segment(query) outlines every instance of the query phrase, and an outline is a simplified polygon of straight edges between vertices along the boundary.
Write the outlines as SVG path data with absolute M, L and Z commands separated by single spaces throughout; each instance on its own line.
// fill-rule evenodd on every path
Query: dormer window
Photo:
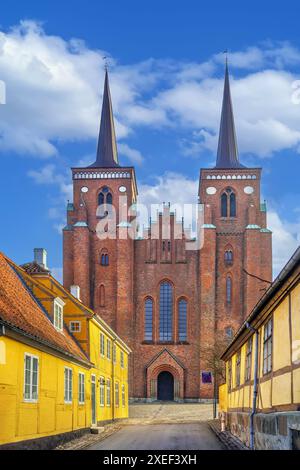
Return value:
M 65 304 L 60 298 L 56 298 L 54 301 L 54 312 L 53 319 L 54 327 L 59 331 L 63 331 L 63 308 Z

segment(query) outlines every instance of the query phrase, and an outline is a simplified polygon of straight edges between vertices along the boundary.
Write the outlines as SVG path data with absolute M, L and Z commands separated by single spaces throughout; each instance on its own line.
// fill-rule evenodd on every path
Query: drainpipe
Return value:
M 116 420 L 115 419 L 115 370 L 114 353 L 114 349 L 116 346 L 116 340 L 117 339 L 113 338 L 112 345 L 112 352 L 111 356 L 112 360 L 112 371 L 111 390 L 111 396 L 112 416 L 112 421 Z
M 246 327 L 250 330 L 255 333 L 255 351 L 254 374 L 253 396 L 252 403 L 252 411 L 250 415 L 250 450 L 254 450 L 255 446 L 255 442 L 254 421 L 254 416 L 256 413 L 257 400 L 258 390 L 258 361 L 259 339 L 259 334 L 258 330 L 250 326 L 250 325 L 247 321 L 246 326 Z

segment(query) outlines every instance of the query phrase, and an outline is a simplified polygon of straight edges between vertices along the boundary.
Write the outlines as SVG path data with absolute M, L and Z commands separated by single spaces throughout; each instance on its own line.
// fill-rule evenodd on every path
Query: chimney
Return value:
M 70 291 L 73 296 L 77 299 L 80 300 L 80 287 L 77 285 L 73 285 L 70 287 Z
M 47 266 L 47 251 L 43 248 L 35 248 L 34 251 L 34 260 L 37 264 L 46 269 L 48 269 Z

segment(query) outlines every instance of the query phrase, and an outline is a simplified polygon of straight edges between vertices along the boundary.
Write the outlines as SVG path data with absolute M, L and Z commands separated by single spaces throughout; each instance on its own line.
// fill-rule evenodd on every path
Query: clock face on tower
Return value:
M 81 190 L 82 193 L 86 193 L 90 190 L 86 187 L 82 187 Z
M 126 187 L 125 186 L 121 186 L 120 185 L 119 190 L 121 193 L 125 193 L 126 191 Z

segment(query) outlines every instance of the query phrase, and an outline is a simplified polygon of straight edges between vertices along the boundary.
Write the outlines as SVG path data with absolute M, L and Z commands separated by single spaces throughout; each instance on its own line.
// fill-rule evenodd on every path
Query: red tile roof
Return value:
M 36 262 L 34 261 L 32 262 L 31 262 L 21 265 L 21 268 L 25 270 L 28 274 L 34 274 L 38 273 L 49 274 L 50 272 L 50 270 L 43 267 Z
M 26 334 L 41 342 L 72 356 L 77 359 L 89 363 L 88 359 L 66 328 L 61 332 L 57 331 L 48 317 L 46 313 L 35 298 L 32 293 L 17 273 L 17 267 L 0 252 L 0 317 L 4 322 Z

